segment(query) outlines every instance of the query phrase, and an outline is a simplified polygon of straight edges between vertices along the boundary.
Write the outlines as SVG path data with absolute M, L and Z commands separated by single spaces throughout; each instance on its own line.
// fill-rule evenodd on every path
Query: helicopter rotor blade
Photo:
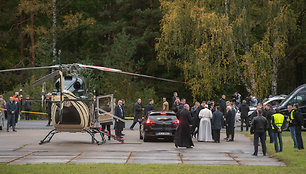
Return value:
M 0 70 L 0 74 L 2 72 L 9 72 L 16 71 L 31 70 L 46 69 L 59 68 L 59 65 L 55 65 L 53 66 L 49 66 L 39 67 L 35 67 L 21 68 L 10 69 Z
M 43 77 L 32 83 L 32 86 L 36 86 L 50 79 L 55 77 L 55 76 L 59 75 L 59 70 L 55 71 L 54 72 L 47 75 Z
M 129 75 L 142 77 L 155 79 L 157 80 L 161 80 L 170 82 L 179 83 L 184 83 L 179 81 L 169 79 L 161 78 L 147 75 L 134 73 L 126 72 L 122 71 L 122 70 L 110 68 L 97 66 L 87 65 L 78 64 L 80 68 L 81 66 L 81 68 L 96 69 L 102 71 L 112 72 L 124 74 L 128 74 Z

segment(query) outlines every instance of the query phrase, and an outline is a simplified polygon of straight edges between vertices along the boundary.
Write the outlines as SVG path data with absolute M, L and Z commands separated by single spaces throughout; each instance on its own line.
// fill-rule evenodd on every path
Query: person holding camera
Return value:
M 275 151 L 278 152 L 282 152 L 283 147 L 282 138 L 282 129 L 284 128 L 286 121 L 284 117 L 285 116 L 280 113 L 280 109 L 278 108 L 275 109 L 276 113 L 272 115 L 271 120 L 271 124 L 272 128 L 273 136 Z M 279 142 L 279 147 L 278 144 L 278 140 Z
M 266 131 L 268 127 L 269 124 L 267 119 L 263 116 L 263 112 L 262 110 L 258 110 L 258 116 L 254 117 L 251 124 L 251 131 L 252 135 L 254 132 L 254 151 L 253 156 L 257 156 L 258 152 L 258 141 L 260 137 L 260 143 L 261 141 L 262 147 L 263 155 L 266 156 Z

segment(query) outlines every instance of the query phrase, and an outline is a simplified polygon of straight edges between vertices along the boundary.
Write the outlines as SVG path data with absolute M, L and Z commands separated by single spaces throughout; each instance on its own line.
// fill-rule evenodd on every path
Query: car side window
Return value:
M 300 106 L 305 106 L 306 104 L 306 88 L 302 90 L 298 95 L 297 101 Z
M 297 103 L 301 106 L 305 106 L 306 104 L 306 88 L 304 89 L 303 89 L 295 96 L 289 101 L 289 104 L 293 104 Z

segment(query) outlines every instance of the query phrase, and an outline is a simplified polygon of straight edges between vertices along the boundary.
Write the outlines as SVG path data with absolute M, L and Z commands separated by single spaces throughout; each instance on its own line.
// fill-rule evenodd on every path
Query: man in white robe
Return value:
M 213 141 L 212 137 L 211 128 L 211 121 L 210 121 L 212 117 L 212 112 L 209 110 L 207 105 L 205 105 L 204 109 L 201 110 L 199 114 L 200 121 L 199 130 L 198 141 L 203 141 L 208 142 Z

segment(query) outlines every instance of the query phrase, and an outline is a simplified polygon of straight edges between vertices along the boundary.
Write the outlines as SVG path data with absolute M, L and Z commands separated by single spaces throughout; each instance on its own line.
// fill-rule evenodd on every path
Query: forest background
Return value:
M 288 94 L 296 87 L 306 82 L 306 33 L 305 29 L 306 21 L 305 0 L 276 0 L 272 1 L 262 0 L 255 1 L 249 0 L 199 0 L 195 1 L 181 0 L 68 0 L 0 0 L 0 69 L 24 67 L 53 65 L 59 63 L 59 56 L 63 64 L 76 63 L 110 67 L 128 71 L 181 81 L 185 83 L 173 83 L 98 71 L 82 71 L 81 74 L 87 79 L 89 91 L 95 91 L 97 95 L 114 94 L 116 98 L 125 98 L 128 116 L 133 114 L 133 105 L 140 96 L 143 100 L 143 107 L 151 97 L 156 101 L 156 108 L 160 109 L 162 97 L 167 97 L 170 102 L 174 91 L 178 91 L 180 97 L 185 97 L 190 105 L 197 100 L 218 100 L 222 94 L 226 94 L 228 98 L 237 90 L 244 98 L 250 94 L 262 99 L 271 95 Z M 41 86 L 33 88 L 30 83 L 50 72 L 47 70 L 0 73 L 0 93 L 4 94 L 6 100 L 22 87 L 24 95 L 29 95 L 33 98 L 41 98 Z M 47 83 L 47 91 L 52 92 L 55 80 Z M 43 110 L 37 102 L 32 110 L 39 111 Z M 60 49 L 62 54 L 57 54 Z

